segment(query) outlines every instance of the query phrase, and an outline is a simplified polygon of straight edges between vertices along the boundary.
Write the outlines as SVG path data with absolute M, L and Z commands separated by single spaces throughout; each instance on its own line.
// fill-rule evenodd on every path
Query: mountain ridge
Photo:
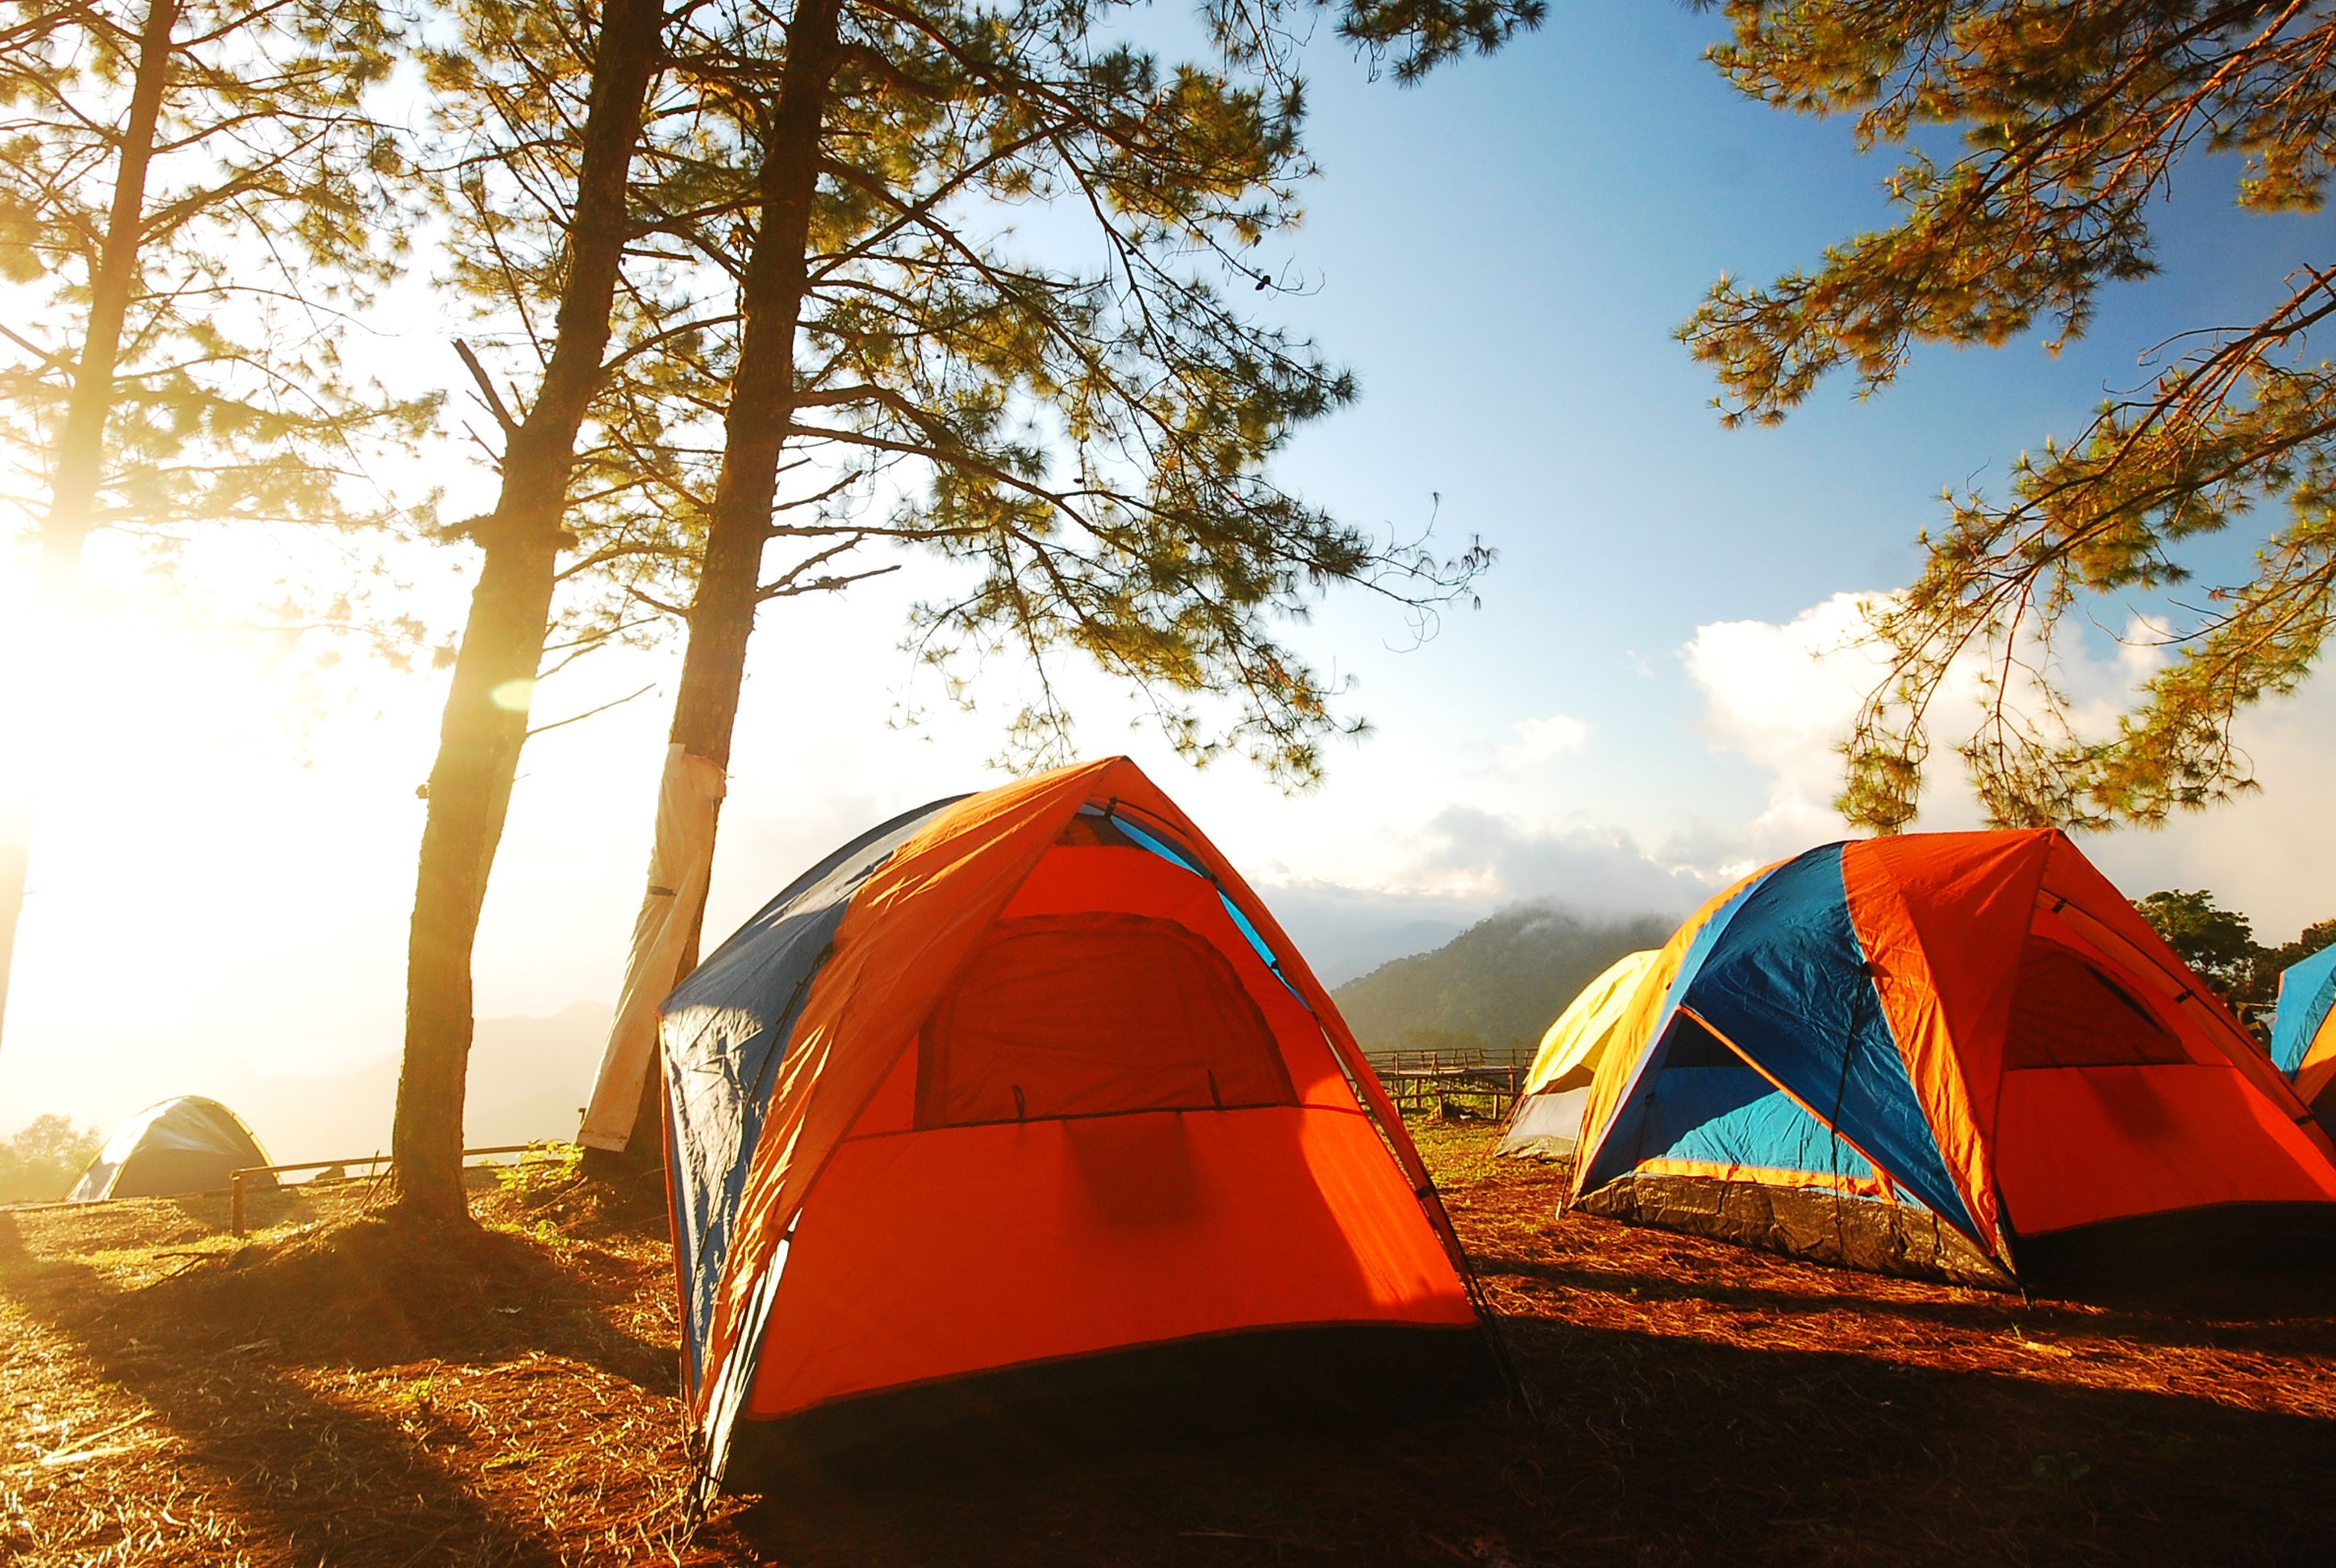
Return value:
M 1676 927 L 1673 920 L 1652 914 L 1617 918 L 1590 917 L 1545 903 L 1498 911 L 1432 951 L 1395 959 L 1334 989 L 1332 995 L 1366 1052 L 1381 1056 L 1402 1048 L 1479 1049 L 1494 1059 L 1529 1057 L 1551 1021 L 1598 973 L 1629 952 L 1660 945 Z

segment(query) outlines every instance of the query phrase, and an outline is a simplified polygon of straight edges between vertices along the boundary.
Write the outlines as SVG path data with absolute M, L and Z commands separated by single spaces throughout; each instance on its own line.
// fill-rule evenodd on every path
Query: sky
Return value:
M 2141 353 L 2175 331 L 2255 311 L 2323 239 L 2323 219 L 2237 218 L 2226 167 L 2193 170 L 2164 215 L 2158 278 L 2107 292 L 2088 336 L 2054 357 L 2034 338 L 1994 351 L 1930 348 L 1879 398 L 1828 385 L 1779 429 L 1722 430 L 1709 377 L 1671 335 L 1722 272 L 1761 280 L 1885 218 L 1886 158 L 1855 155 L 1847 125 L 1786 115 L 1735 96 L 1699 58 L 1720 20 L 1678 5 L 1561 7 L 1544 33 L 1403 90 L 1319 44 L 1311 54 L 1308 221 L 1272 257 L 1310 287 L 1257 302 L 1358 373 L 1359 404 L 1301 433 L 1277 471 L 1288 486 L 1356 523 L 1497 547 L 1478 609 L 1455 609 L 1417 646 L 1394 608 L 1358 591 L 1332 593 L 1292 640 L 1343 678 L 1371 734 L 1331 747 L 1326 784 L 1293 798 L 1231 759 L 1197 774 L 1145 730 L 1127 696 L 1096 677 L 1073 681 L 1082 754 L 1132 753 L 1244 867 L 1308 949 L 1351 957 L 1529 900 L 1607 913 L 1682 913 L 1741 869 L 1836 837 L 1837 741 L 1874 667 L 1852 643 L 1857 599 L 1906 583 L 1943 486 L 1993 485 L 2020 452 L 2075 433 L 2107 390 L 2136 385 Z M 5 668 L 66 667 L 74 723 L 43 815 L 0 1059 L 0 1135 L 45 1110 L 105 1125 L 161 1096 L 229 1083 L 279 1158 L 302 1143 L 303 1098 L 396 1053 L 414 854 L 444 676 L 348 662 L 330 669 L 164 589 L 111 571 L 102 552 L 80 645 L 8 650 Z M 934 576 L 913 570 L 836 599 L 784 601 L 765 614 L 752 654 L 707 927 L 724 932 L 834 844 L 908 805 L 997 782 L 1000 729 L 1019 702 L 1010 670 L 984 675 L 972 713 L 955 710 L 900 648 L 906 605 Z M 529 745 L 475 964 L 481 1018 L 545 1017 L 613 998 L 644 872 L 676 648 L 596 657 L 542 685 L 538 723 L 647 693 Z M 2263 790 L 2238 806 L 2086 845 L 2127 891 L 2205 886 L 2277 940 L 2336 911 L 2336 858 L 2323 804 L 2336 750 L 2336 693 L 2325 678 L 2242 724 Z M 411 376 L 459 392 L 445 319 L 404 310 L 375 347 Z M 2148 661 L 2103 631 L 2079 650 L 2070 678 L 2095 718 L 2110 716 Z M 399 563 L 402 601 L 440 627 L 458 624 L 469 561 L 450 549 Z M 492 482 L 477 451 L 454 435 L 426 456 L 457 505 Z M 1977 818 L 1945 768 L 1921 826 L 1972 826 Z M 0 618 L 22 611 L 23 552 L 8 557 Z M 579 1097 L 598 1053 L 587 1008 L 575 1054 Z

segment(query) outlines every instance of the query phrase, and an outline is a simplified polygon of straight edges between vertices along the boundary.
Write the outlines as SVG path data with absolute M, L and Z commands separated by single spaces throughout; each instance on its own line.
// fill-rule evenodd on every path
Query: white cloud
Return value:
M 1753 859 L 1767 859 L 1843 836 L 1844 829 L 1831 803 L 1841 786 L 1842 760 L 1836 747 L 1848 731 L 1863 697 L 1886 673 L 1885 656 L 1870 642 L 1861 595 L 1837 594 L 1782 624 L 1752 619 L 1703 625 L 1680 652 L 1689 675 L 1706 700 L 1705 727 L 1715 748 L 1739 755 L 1769 776 L 1767 806 L 1745 829 L 1741 852 Z
M 1582 751 L 1588 741 L 1591 726 L 1583 720 L 1562 713 L 1517 722 L 1512 726 L 1514 739 L 1501 748 L 1504 761 L 1514 764 L 1543 764 Z
M 1852 834 L 1831 805 L 1843 780 L 1839 747 L 1864 696 L 1886 673 L 1883 654 L 1865 638 L 1860 595 L 1836 594 L 1785 622 L 1734 621 L 1706 624 L 1680 651 L 1684 665 L 1705 702 L 1703 726 L 1715 750 L 1738 756 L 1767 776 L 1767 804 L 1737 841 L 1746 865 Z M 2325 780 L 2336 773 L 2336 685 L 2324 677 L 2295 698 L 2269 704 L 2243 716 L 2237 735 L 2253 757 L 2262 791 L 2234 804 L 2177 818 L 2159 832 L 2131 830 L 2086 838 L 2085 852 L 2131 895 L 2171 886 L 2205 888 L 2253 918 L 2262 938 L 2283 940 L 2307 921 L 2336 913 L 2336 835 L 2328 832 Z M 2167 657 L 2163 627 L 2137 616 L 2112 648 L 2063 648 L 2054 674 L 2070 694 L 2074 720 L 2088 734 L 2107 728 Z M 1942 832 L 1982 825 L 1952 745 L 1976 724 L 1980 705 L 1975 672 L 1952 678 L 1930 717 L 1935 749 L 1918 828 Z M 1717 873 L 1737 868 L 1718 862 L 1732 834 L 1702 835 L 1687 859 Z
M 1489 907 L 1540 901 L 1595 914 L 1686 913 L 1712 891 L 1710 881 L 1694 869 L 1663 864 L 1619 829 L 1537 827 L 1467 804 L 1446 807 L 1429 820 L 1407 877 L 1416 884 L 1473 896 Z

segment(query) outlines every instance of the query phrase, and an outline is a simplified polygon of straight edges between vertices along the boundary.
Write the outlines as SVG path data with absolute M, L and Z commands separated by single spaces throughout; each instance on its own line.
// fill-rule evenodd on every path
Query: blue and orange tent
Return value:
M 2169 1266 L 2186 1247 L 2277 1239 L 2336 1221 L 2336 1149 L 2238 1023 L 2064 834 L 2045 830 L 1915 835 L 1825 846 L 1759 872 L 1711 901 L 1668 943 L 1590 1091 L 1572 1200 L 1583 1209 L 1891 1271 L 2029 1284 L 2076 1281 L 2122 1264 Z
M 2336 946 L 2316 952 L 2285 969 L 2281 976 L 2271 1044 L 2272 1059 L 2292 1083 L 2299 1098 L 2317 1110 L 2323 1121 L 2336 1120 Z
M 686 1390 L 709 1484 L 885 1427 L 907 1408 L 992 1409 L 1080 1388 L 1083 1376 L 1120 1390 L 1130 1378 L 1243 1395 L 1304 1367 L 1352 1385 L 1430 1366 L 1482 1371 L 1485 1343 L 1459 1248 L 1417 1154 L 1330 998 L 1252 891 L 1183 813 L 1127 759 L 1114 759 L 922 807 L 872 830 L 802 876 L 731 937 L 663 1004 L 661 1036 Z

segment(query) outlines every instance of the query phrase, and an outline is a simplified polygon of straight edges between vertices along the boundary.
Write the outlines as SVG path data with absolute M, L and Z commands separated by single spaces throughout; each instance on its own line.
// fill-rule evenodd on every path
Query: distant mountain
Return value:
M 1370 972 L 1396 959 L 1439 949 L 1462 933 L 1463 926 L 1448 920 L 1428 919 L 1413 920 L 1349 936 L 1344 942 L 1318 956 L 1312 949 L 1306 950 L 1309 963 L 1323 984 L 1334 988 Z
M 1353 887 L 1320 881 L 1296 881 L 1270 885 L 1260 890 L 1266 907 L 1321 983 L 1332 989 L 1397 959 L 1439 948 L 1489 911 L 1489 906 L 1463 895 L 1434 894 Z
M 1378 1054 L 1403 1048 L 1479 1047 L 1494 1057 L 1529 1053 L 1555 1016 L 1600 972 L 1625 953 L 1662 944 L 1675 927 L 1669 919 L 1652 915 L 1618 920 L 1589 919 L 1557 910 L 1535 907 L 1504 911 L 1474 925 L 1440 949 L 1389 962 L 1334 989 L 1335 999 L 1366 1050 Z
M 574 1137 L 597 1075 L 614 1013 L 606 1004 L 577 1001 L 550 1018 L 511 1018 L 481 1021 L 476 1031 L 465 1109 L 465 1138 L 472 1147 Z

